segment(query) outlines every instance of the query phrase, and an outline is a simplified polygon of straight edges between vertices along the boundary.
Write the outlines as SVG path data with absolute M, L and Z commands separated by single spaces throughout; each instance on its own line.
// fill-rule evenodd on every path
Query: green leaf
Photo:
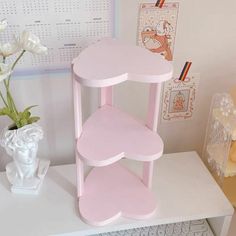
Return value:
M 18 119 L 19 121 L 19 116 L 14 112 L 11 111 L 10 116 L 11 118 L 15 123 Z
M 28 120 L 29 124 L 36 122 L 41 118 L 39 117 L 35 117 L 37 116 L 33 117 L 30 117 Z
M 23 112 L 22 115 L 22 119 L 27 119 L 28 121 L 29 117 L 30 119 L 31 113 L 27 110 Z
M 21 128 L 22 127 L 20 121 L 16 121 L 15 123 L 17 127 L 17 128 Z
M 31 114 L 28 110 L 25 114 L 25 118 L 28 120 L 30 118 Z
M 2 109 L 1 107 L 0 112 L 0 116 L 2 116 L 6 115 L 3 107 Z
M 25 109 L 23 112 L 28 111 L 33 108 L 39 106 L 37 105 L 33 105 L 31 106 L 30 106 L 26 108 Z
M 9 117 L 10 113 L 11 113 L 9 108 L 7 107 L 2 108 L 0 110 L 0 114 L 1 116 L 6 115 L 8 115 Z
M 20 120 L 20 123 L 21 127 L 22 127 L 28 124 L 28 123 L 27 119 L 24 119 Z
M 7 92 L 7 102 L 9 107 L 11 111 L 13 111 L 13 107 L 11 99 L 9 92 Z

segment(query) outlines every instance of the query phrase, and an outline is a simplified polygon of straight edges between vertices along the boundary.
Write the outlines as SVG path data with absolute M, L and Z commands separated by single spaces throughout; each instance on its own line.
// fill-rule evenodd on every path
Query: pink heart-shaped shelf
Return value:
M 83 190 L 82 178 L 80 177 L 78 184 L 81 184 L 79 194 L 79 203 L 80 213 L 83 219 L 87 222 L 94 225 L 103 225 L 113 221 L 121 215 L 127 217 L 138 219 L 144 219 L 150 217 L 155 211 L 155 201 L 153 195 L 140 179 L 118 163 L 113 163 L 125 157 L 131 159 L 145 162 L 150 165 L 145 165 L 143 181 L 148 187 L 153 164 L 148 163 L 160 157 L 163 152 L 163 143 L 159 135 L 148 128 L 143 124 L 125 113 L 109 105 L 104 105 L 93 114 L 84 124 L 82 132 L 78 132 L 77 150 L 81 159 L 87 164 L 92 166 L 96 166 L 89 174 L 86 179 Z M 160 56 L 140 47 L 129 45 L 113 39 L 104 39 L 99 42 L 85 49 L 78 57 L 74 59 L 72 64 L 73 76 L 81 85 L 92 87 L 106 87 L 115 85 L 128 80 L 149 83 L 161 83 L 172 78 L 173 69 L 171 63 L 165 60 Z M 77 115 L 81 116 L 80 112 L 76 107 Z M 81 171 L 80 175 L 84 174 L 83 173 L 81 164 Z M 150 105 L 155 106 L 155 101 Z M 154 96 L 154 92 L 151 92 L 152 96 Z M 75 92 L 75 100 L 77 96 Z
M 162 140 L 158 134 L 152 131 L 143 124 L 127 114 L 111 106 L 105 105 L 94 113 L 84 124 L 82 133 L 77 143 L 77 149 L 81 157 L 86 164 L 93 166 L 103 166 L 111 164 L 125 157 L 131 159 L 141 161 L 151 161 L 159 158 L 163 152 L 163 144 Z
M 173 69 L 172 64 L 162 58 L 162 56 L 155 54 L 144 48 L 133 45 L 126 44 L 114 39 L 107 38 L 100 41 L 100 42 L 93 45 L 84 50 L 78 57 L 73 60 L 73 71 L 76 79 L 83 85 L 91 87 L 104 87 L 118 84 L 127 80 L 151 83 L 159 83 L 168 80 L 172 77 Z
M 86 179 L 85 184 L 84 192 L 79 201 L 80 214 L 84 221 L 95 226 L 102 226 L 109 223 L 122 216 L 134 219 L 145 219 L 150 217 L 155 213 L 156 207 L 155 199 L 153 195 L 137 176 L 118 163 L 115 163 L 110 166 L 94 168 L 90 173 Z

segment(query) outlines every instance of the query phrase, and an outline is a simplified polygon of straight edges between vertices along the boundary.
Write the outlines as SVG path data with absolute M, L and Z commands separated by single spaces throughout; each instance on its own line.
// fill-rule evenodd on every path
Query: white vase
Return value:
M 11 184 L 11 191 L 15 193 L 33 194 L 37 194 L 48 169 L 50 162 L 46 160 L 41 160 L 37 158 L 38 144 L 39 140 L 43 139 L 43 130 L 38 124 L 34 123 L 18 129 L 9 129 L 8 127 L 3 130 L 0 136 L 0 145 L 5 148 L 7 154 L 11 156 L 13 161 L 6 165 L 6 174 L 8 179 Z

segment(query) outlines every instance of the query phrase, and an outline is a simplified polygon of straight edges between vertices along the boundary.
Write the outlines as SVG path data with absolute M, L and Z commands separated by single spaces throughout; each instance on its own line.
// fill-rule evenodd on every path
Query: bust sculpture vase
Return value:
M 15 193 L 34 194 L 38 193 L 41 185 L 48 169 L 50 162 L 46 160 L 41 160 L 37 158 L 38 144 L 39 140 L 43 139 L 43 130 L 38 124 L 34 123 L 29 125 L 24 126 L 18 129 L 9 129 L 8 127 L 3 130 L 0 137 L 0 145 L 5 148 L 7 154 L 11 156 L 13 161 L 6 165 L 6 174 L 8 179 L 11 184 L 11 191 Z

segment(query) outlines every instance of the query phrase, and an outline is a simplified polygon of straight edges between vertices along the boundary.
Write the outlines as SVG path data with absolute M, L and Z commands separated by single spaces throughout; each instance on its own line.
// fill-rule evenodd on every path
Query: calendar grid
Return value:
M 0 4 L 1 14 L 6 15 L 15 15 L 17 14 L 16 1 L 14 0 L 15 1 L 2 0 L 4 1 L 0 1 Z
M 0 19 L 7 18 L 9 24 L 6 30 L 0 34 L 0 42 L 7 42 L 13 40 L 13 35 L 17 35 L 24 30 L 30 31 L 38 36 L 43 44 L 49 49 L 47 56 L 34 56 L 30 53 L 26 53 L 24 59 L 18 64 L 16 69 L 19 72 L 24 72 L 48 70 L 66 69 L 70 68 L 71 61 L 86 47 L 104 37 L 112 37 L 114 30 L 114 18 L 114 0 L 85 0 L 81 1 L 77 0 L 0 0 Z M 9 64 L 13 59 L 8 60 Z

